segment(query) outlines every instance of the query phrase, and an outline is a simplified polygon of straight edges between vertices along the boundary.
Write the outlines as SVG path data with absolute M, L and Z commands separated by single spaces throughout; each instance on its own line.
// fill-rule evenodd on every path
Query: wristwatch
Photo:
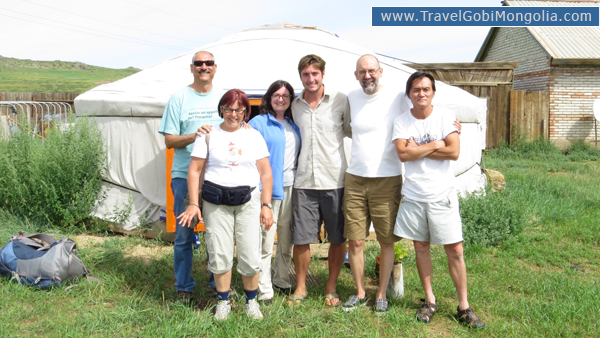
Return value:
M 265 206 L 269 208 L 270 209 L 272 209 L 272 204 L 270 203 L 262 203 L 262 206 Z

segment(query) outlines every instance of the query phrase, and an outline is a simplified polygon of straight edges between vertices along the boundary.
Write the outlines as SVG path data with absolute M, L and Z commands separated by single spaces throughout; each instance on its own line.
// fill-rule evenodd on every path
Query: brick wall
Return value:
M 526 28 L 504 28 L 499 29 L 493 42 L 489 49 L 484 61 L 519 61 L 519 66 L 515 71 L 515 76 L 513 88 L 517 90 L 539 91 L 550 92 L 549 113 L 549 139 L 554 140 L 584 140 L 590 142 L 595 141 L 594 126 L 594 118 L 592 108 L 594 99 L 600 98 L 600 66 L 551 65 L 549 56 Z
M 549 56 L 530 33 L 527 28 L 505 28 L 499 29 L 489 50 L 484 61 L 517 61 L 519 64 L 518 68 L 514 70 L 515 77 L 513 87 L 516 90 L 540 91 L 544 92 L 548 91 L 548 80 L 550 68 L 549 63 Z
M 595 141 L 594 126 L 594 119 L 592 107 L 594 100 L 600 98 L 600 65 L 591 66 L 559 65 L 553 67 L 549 77 L 550 95 L 550 116 L 549 121 L 550 135 L 550 139 L 555 140 L 567 139 L 571 141 L 578 140 L 584 140 L 590 142 Z

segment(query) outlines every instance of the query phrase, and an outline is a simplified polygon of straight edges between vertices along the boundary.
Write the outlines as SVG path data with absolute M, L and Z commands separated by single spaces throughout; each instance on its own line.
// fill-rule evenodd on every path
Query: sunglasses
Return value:
M 197 61 L 193 61 L 193 64 L 198 67 L 199 67 L 205 64 L 207 67 L 211 67 L 216 63 L 212 60 L 203 61 L 195 60 Z

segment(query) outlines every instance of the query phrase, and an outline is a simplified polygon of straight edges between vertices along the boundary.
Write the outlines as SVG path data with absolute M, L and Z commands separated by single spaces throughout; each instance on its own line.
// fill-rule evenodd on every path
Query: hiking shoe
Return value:
M 365 306 L 367 302 L 367 295 L 364 296 L 364 298 L 360 298 L 355 295 L 353 295 L 349 297 L 348 301 L 343 304 L 342 309 L 347 312 L 349 312 L 358 308 L 358 307 Z
M 228 319 L 231 308 L 229 301 L 224 300 L 220 300 L 217 304 L 215 312 L 215 320 L 219 321 L 223 321 Z
M 267 298 L 269 299 L 263 299 L 259 301 L 264 306 L 268 306 L 272 304 L 272 298 Z
M 465 310 L 460 310 L 458 306 L 457 308 L 457 312 L 455 316 L 459 323 L 463 323 L 470 327 L 471 328 L 482 329 L 486 326 L 485 325 L 474 312 L 470 307 Z
M 375 302 L 374 306 L 374 310 L 375 314 L 380 315 L 384 315 L 389 311 L 390 307 L 388 302 L 387 299 L 376 299 Z
M 177 291 L 178 295 L 178 301 L 186 305 L 190 305 L 192 303 L 193 299 L 192 292 L 184 291 Z
M 248 301 L 249 302 L 245 305 L 245 309 L 247 316 L 251 319 L 256 320 L 260 320 L 264 318 L 259 308 L 259 305 L 255 298 Z

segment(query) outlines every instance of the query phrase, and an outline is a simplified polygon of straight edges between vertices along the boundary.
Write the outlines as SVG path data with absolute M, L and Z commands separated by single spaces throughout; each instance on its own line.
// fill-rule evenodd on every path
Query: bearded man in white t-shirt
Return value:
M 467 279 L 465 263 L 463 257 L 462 228 L 457 195 L 454 185 L 455 180 L 452 163 L 458 159 L 460 150 L 460 141 L 457 128 L 453 124 L 455 117 L 452 111 L 432 104 L 435 93 L 435 80 L 431 74 L 424 72 L 415 72 L 408 79 L 405 92 L 414 107 L 394 120 L 393 140 L 398 156 L 405 166 L 404 181 L 402 189 L 402 199 L 395 226 L 394 235 L 413 240 L 419 276 L 425 293 L 424 303 L 416 315 L 417 319 L 428 324 L 437 310 L 437 303 L 431 286 L 432 266 L 430 251 L 430 244 L 443 245 L 448 259 L 449 271 L 457 292 L 459 300 L 456 317 L 459 322 L 467 324 L 471 328 L 484 328 L 484 324 L 469 306 L 467 295 Z
M 375 298 L 374 311 L 378 314 L 385 314 L 389 309 L 386 292 L 394 260 L 394 243 L 401 239 L 393 234 L 395 220 L 399 206 L 402 183 L 402 168 L 391 140 L 394 119 L 402 113 L 401 102 L 401 92 L 390 87 L 381 85 L 378 80 L 384 75 L 378 60 L 374 55 L 362 55 L 357 62 L 355 76 L 361 87 L 348 94 L 351 113 L 352 143 L 350 163 L 345 176 L 344 209 L 345 220 L 344 235 L 349 241 L 348 257 L 357 290 L 342 307 L 346 312 L 367 304 L 367 295 L 365 289 L 364 241 L 369 234 L 369 229 L 372 221 L 381 249 L 379 279 L 379 288 Z

